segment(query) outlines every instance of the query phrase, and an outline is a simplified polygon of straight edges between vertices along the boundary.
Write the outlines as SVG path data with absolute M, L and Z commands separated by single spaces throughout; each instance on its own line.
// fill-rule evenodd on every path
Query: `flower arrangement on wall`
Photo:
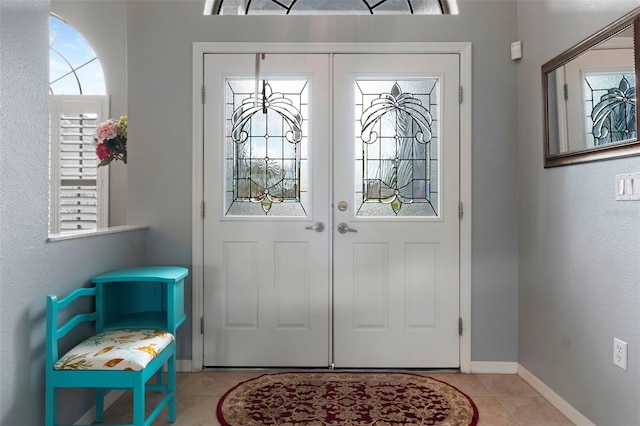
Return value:
M 126 164 L 127 160 L 127 116 L 121 116 L 119 120 L 112 119 L 100 124 L 95 131 L 94 140 L 96 143 L 96 154 L 100 162 L 97 167 L 109 165 L 113 161 L 121 161 Z

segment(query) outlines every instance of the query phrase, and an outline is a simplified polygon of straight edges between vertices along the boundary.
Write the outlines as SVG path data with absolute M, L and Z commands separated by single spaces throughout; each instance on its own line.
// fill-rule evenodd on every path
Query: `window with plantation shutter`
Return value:
M 51 234 L 90 231 L 108 226 L 108 167 L 99 168 L 93 138 L 96 127 L 108 118 L 108 97 L 104 95 L 89 96 L 85 95 L 50 95 L 50 205 L 49 214 Z

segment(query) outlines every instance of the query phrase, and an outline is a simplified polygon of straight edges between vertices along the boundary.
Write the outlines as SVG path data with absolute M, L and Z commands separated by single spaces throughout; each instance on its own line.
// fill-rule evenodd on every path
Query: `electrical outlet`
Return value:
M 627 343 L 620 340 L 614 337 L 613 352 L 613 363 L 617 366 L 621 368 L 626 371 L 627 369 Z

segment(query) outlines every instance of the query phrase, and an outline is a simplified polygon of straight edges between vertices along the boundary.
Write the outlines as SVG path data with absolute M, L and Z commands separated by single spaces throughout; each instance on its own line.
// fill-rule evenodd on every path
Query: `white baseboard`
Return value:
M 596 426 L 592 422 L 556 393 L 539 379 L 520 364 L 517 365 L 517 374 L 546 399 L 572 422 L 579 426 Z
M 471 361 L 471 374 L 516 374 L 518 365 L 517 362 L 493 362 L 475 361 Z
M 105 394 L 104 403 L 104 411 L 106 411 L 118 398 L 124 394 L 124 390 L 113 390 Z M 95 406 L 93 406 L 81 417 L 73 425 L 83 425 L 92 424 L 95 420 Z
M 188 359 L 189 360 L 176 360 L 176 371 L 179 372 L 187 372 L 189 373 L 193 371 L 192 368 L 192 360 Z
M 118 398 L 124 394 L 124 390 L 113 390 L 105 394 L 104 407 L 105 412 Z M 81 417 L 73 425 L 81 425 L 92 424 L 95 420 L 95 406 L 93 406 Z M 176 372 L 192 372 L 192 360 L 176 360 Z M 163 370 L 166 371 L 166 364 Z
M 192 360 L 176 360 L 176 372 L 180 373 L 185 372 L 189 373 L 193 371 L 192 368 Z M 164 368 L 163 366 L 163 371 L 167 373 L 167 365 L 165 364 Z

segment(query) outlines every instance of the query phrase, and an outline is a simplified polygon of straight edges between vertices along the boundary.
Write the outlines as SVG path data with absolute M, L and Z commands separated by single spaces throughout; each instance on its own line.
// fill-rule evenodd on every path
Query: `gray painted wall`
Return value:
M 541 65 L 639 5 L 637 0 L 598 0 L 564 1 L 520 1 L 518 8 L 518 38 L 523 41 L 524 57 L 518 67 L 518 137 L 520 238 L 519 341 L 519 362 L 593 422 L 600 425 L 623 425 L 640 424 L 640 361 L 638 325 L 640 321 L 640 202 L 615 202 L 614 197 L 614 178 L 616 174 L 640 171 L 640 157 L 605 161 L 543 170 L 542 153 L 542 106 L 540 69 Z M 614 336 L 628 342 L 630 368 L 625 372 L 612 364 Z
M 473 41 L 473 172 L 472 361 L 517 361 L 518 230 L 517 225 L 516 102 L 517 66 L 509 59 L 509 45 L 516 37 L 516 1 L 460 1 L 460 15 L 452 16 L 233 17 L 204 17 L 202 1 L 130 1 L 128 12 L 128 65 L 130 133 L 129 176 L 129 222 L 149 224 L 147 254 L 149 263 L 191 264 L 192 147 L 192 42 L 262 42 L 368 42 Z M 179 333 L 179 359 L 191 358 L 190 318 Z
M 2 0 L 0 6 L 0 281 L 0 424 L 4 426 L 40 426 L 44 424 L 45 302 L 47 293 L 62 295 L 77 287 L 89 284 L 91 277 L 114 269 L 143 264 L 145 256 L 145 230 L 47 243 L 48 175 L 48 29 L 49 2 L 44 0 Z M 75 393 L 73 402 L 69 393 L 63 393 L 61 403 L 62 421 L 74 423 L 90 406 L 87 392 Z

